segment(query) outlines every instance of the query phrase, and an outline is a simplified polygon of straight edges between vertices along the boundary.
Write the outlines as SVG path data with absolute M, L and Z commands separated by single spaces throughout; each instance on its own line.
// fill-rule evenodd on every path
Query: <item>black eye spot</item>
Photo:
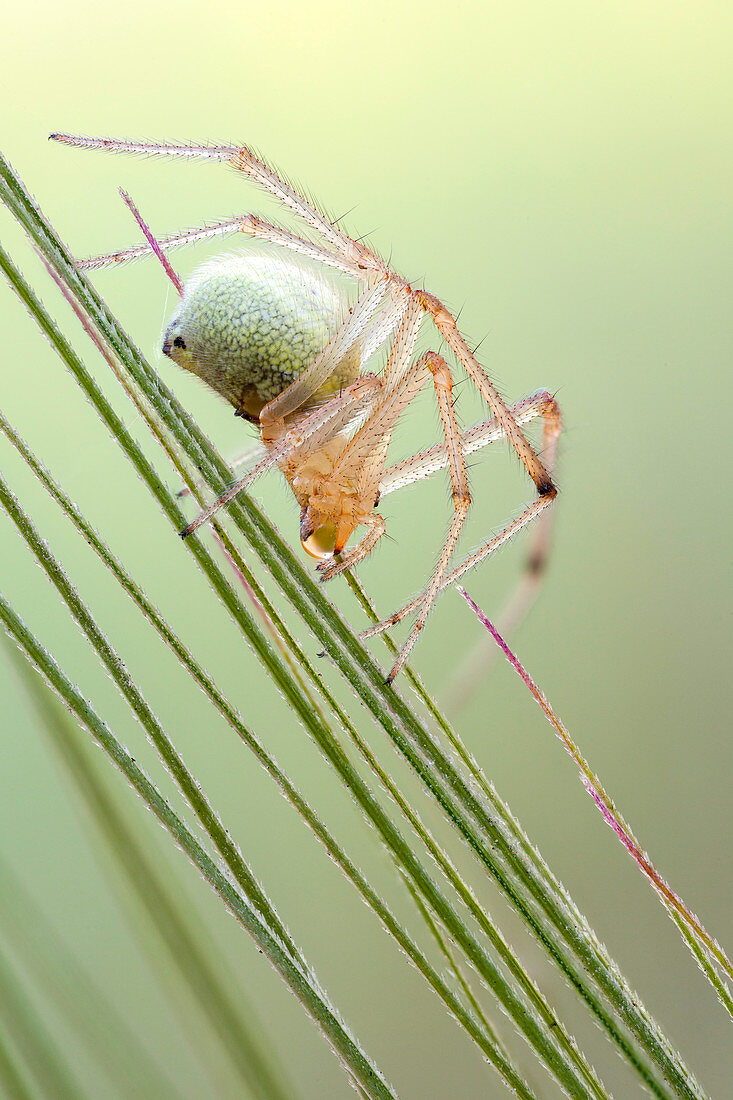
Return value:
M 180 336 L 176 336 L 173 342 L 173 346 L 185 350 L 186 346 L 184 339 Z

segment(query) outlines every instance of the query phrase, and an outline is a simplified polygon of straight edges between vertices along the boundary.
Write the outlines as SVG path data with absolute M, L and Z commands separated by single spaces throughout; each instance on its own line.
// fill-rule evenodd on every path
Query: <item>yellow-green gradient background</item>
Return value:
M 245 141 L 261 151 L 345 222 L 453 306 L 508 400 L 545 387 L 557 393 L 565 418 L 553 559 L 545 590 L 516 646 L 659 867 L 716 937 L 731 946 L 731 466 L 728 422 L 732 341 L 731 8 L 723 3 L 348 3 L 161 3 L 24 3 L 6 8 L 0 40 L 3 149 L 76 254 L 133 243 L 138 235 L 115 192 L 123 184 L 159 234 L 270 204 L 222 166 L 108 157 L 48 144 L 51 130 L 137 138 Z M 503 1088 L 441 1011 L 234 738 L 210 712 L 3 443 L 0 460 L 212 797 L 341 1010 L 404 1098 L 503 1096 Z M 284 765 L 320 804 L 330 824 L 405 914 L 386 859 L 210 595 L 182 548 L 11 293 L 2 287 L 2 408 L 196 649 Z M 667 917 L 584 793 L 567 756 L 508 666 L 498 666 L 458 718 L 463 736 L 713 1097 L 729 1096 L 733 1069 L 728 1023 Z M 4 658 L 1 666 L 0 833 L 4 854 L 74 948 L 167 1065 L 185 1097 L 209 1096 L 212 1087 L 124 921 L 124 910 L 95 861 L 95 842 Z M 347 1097 L 350 1088 L 323 1041 L 259 956 L 127 796 L 145 844 L 160 850 L 273 1037 L 301 1097 Z M 156 779 L 160 774 L 141 736 L 6 520 L 0 522 L 2 586 Z M 123 323 L 226 454 L 237 453 L 246 431 L 226 407 L 156 354 L 171 293 L 155 263 L 146 262 L 95 278 Z M 391 536 L 361 574 L 383 613 L 416 591 L 434 560 L 450 511 L 444 478 L 384 500 Z M 415 664 L 439 698 L 481 630 L 457 594 L 447 592 L 415 652 Z M 530 495 L 506 449 L 495 448 L 472 467 L 476 511 L 463 548 L 476 545 Z M 641 1091 L 533 946 L 517 936 L 526 963 L 571 1022 L 616 1097 Z M 490 615 L 497 613 L 519 565 L 520 548 L 511 548 L 467 580 L 467 588 Z M 271 476 L 255 494 L 284 533 L 297 537 L 297 511 L 283 484 Z M 0 231 L 54 311 L 67 315 L 11 220 L 2 213 Z M 47 1018 L 94 1097 L 116 1096 L 50 1011 Z M 437 438 L 438 418 L 426 394 L 399 437 L 403 450 Z M 90 348 L 87 359 L 139 438 L 146 432 Z M 457 405 L 466 424 L 479 414 L 464 384 Z M 341 580 L 330 593 L 360 623 Z M 184 275 L 209 251 L 177 257 Z M 492 891 L 481 888 L 488 907 L 503 912 Z

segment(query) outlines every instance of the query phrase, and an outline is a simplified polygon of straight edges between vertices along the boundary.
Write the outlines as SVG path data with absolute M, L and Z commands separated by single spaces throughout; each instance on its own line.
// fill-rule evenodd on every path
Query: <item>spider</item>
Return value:
M 543 390 L 509 408 L 459 330 L 453 316 L 436 296 L 407 282 L 364 243 L 351 238 L 246 147 L 161 144 L 54 134 L 54 139 L 68 145 L 118 152 L 224 161 L 265 189 L 316 233 L 303 237 L 251 214 L 158 240 L 136 214 L 147 242 L 135 248 L 79 262 L 80 268 L 97 268 L 156 253 L 180 293 L 179 307 L 166 332 L 162 351 L 182 367 L 196 374 L 235 406 L 235 414 L 259 425 L 263 457 L 181 533 L 188 535 L 275 464 L 286 478 L 301 509 L 300 534 L 303 548 L 318 560 L 319 579 L 326 581 L 363 561 L 386 531 L 385 522 L 377 509 L 381 497 L 448 466 L 454 513 L 434 571 L 420 595 L 360 636 L 367 639 L 416 612 L 416 620 L 387 678 L 390 683 L 403 666 L 425 624 L 438 593 L 475 566 L 532 521 L 543 515 L 528 562 L 527 579 L 532 586 L 542 571 L 547 550 L 547 514 L 558 492 L 551 476 L 561 419 L 554 397 Z M 500 438 L 507 438 L 536 487 L 537 497 L 488 541 L 451 570 L 450 563 L 471 503 L 465 456 Z M 443 442 L 386 469 L 387 450 L 397 421 L 425 385 L 432 382 L 442 425 Z M 492 417 L 461 434 L 452 401 L 453 373 L 444 356 L 432 350 L 416 356 L 418 333 L 425 322 L 432 325 L 487 403 Z M 183 286 L 163 254 L 174 247 L 239 231 L 275 248 L 207 262 Z M 536 417 L 543 417 L 543 460 L 525 437 L 522 426 Z M 323 271 L 324 266 L 350 278 L 358 287 L 354 302 Z M 363 369 L 385 345 L 389 348 L 381 374 Z M 367 531 L 351 549 L 345 547 L 359 526 Z

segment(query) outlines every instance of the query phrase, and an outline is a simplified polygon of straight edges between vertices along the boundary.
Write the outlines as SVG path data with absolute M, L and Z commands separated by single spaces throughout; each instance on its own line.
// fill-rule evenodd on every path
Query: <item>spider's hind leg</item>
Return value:
M 544 576 L 549 552 L 552 516 L 551 505 L 555 497 L 554 484 L 552 493 L 544 493 L 483 546 L 449 573 L 442 573 L 438 591 L 459 579 L 536 518 L 537 522 L 529 547 L 522 576 L 502 615 L 503 632 L 515 629 L 533 602 Z M 562 427 L 561 413 L 555 398 L 546 391 L 540 391 L 508 410 L 515 423 L 524 424 L 539 416 L 543 417 L 543 443 L 540 453 L 550 475 L 554 474 L 558 442 Z M 419 453 L 387 470 L 381 485 L 383 493 L 393 491 L 427 476 L 449 465 L 449 451 L 445 444 Z M 503 438 L 506 434 L 498 419 L 494 418 L 468 430 L 458 437 L 461 453 L 465 455 Z M 426 591 L 376 625 L 360 633 L 360 639 L 365 640 L 382 632 L 420 609 L 421 618 L 426 604 Z
M 517 628 L 529 610 L 545 577 L 550 550 L 554 510 L 548 507 L 541 514 L 534 528 L 525 559 L 522 574 L 517 582 L 515 590 L 505 606 L 498 620 L 501 625 L 501 632 L 504 637 Z M 543 419 L 542 458 L 550 475 L 554 480 L 559 438 L 562 431 L 562 417 L 558 403 L 551 394 L 544 392 L 537 396 L 539 412 Z
M 536 600 L 545 579 L 550 551 L 554 510 L 548 507 L 540 515 L 534 527 L 521 572 L 512 592 L 494 621 L 502 637 L 507 638 L 521 625 Z M 458 709 L 466 704 L 481 683 L 500 651 L 493 639 L 482 631 L 476 643 L 458 667 L 446 691 L 448 709 Z M 550 473 L 554 476 L 558 442 L 563 427 L 559 405 L 549 393 L 537 395 L 543 406 L 543 440 L 542 457 Z

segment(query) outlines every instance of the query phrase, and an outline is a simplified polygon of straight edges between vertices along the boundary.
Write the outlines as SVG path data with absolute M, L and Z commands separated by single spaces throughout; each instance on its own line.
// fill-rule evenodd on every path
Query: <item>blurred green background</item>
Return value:
M 26 3 L 6 9 L 0 51 L 4 151 L 72 250 L 80 256 L 135 242 L 137 233 L 115 190 L 124 185 L 159 234 L 271 204 L 223 166 L 109 157 L 48 144 L 51 130 L 135 138 L 247 141 L 360 234 L 453 307 L 509 401 L 543 387 L 557 393 L 565 418 L 553 557 L 546 587 L 515 645 L 664 875 L 723 944 L 731 945 L 731 468 L 726 419 L 732 340 L 731 10 L 728 4 L 592 3 L 230 3 Z M 365 1046 L 404 1097 L 502 1096 L 502 1086 L 443 1014 L 228 730 L 213 721 L 199 696 L 53 509 L 3 440 L 2 467 L 108 630 Z M 237 701 L 245 715 L 389 894 L 400 897 L 385 858 L 219 609 L 189 559 L 11 292 L 1 289 L 3 409 Z M 460 732 L 713 1097 L 729 1095 L 733 1061 L 724 1015 L 662 909 L 594 809 L 551 731 L 509 668 L 498 664 L 457 718 Z M 124 907 L 100 867 L 94 838 L 8 664 L 1 660 L 1 851 L 69 944 L 133 1021 L 186 1096 L 235 1095 L 225 1080 L 213 1085 L 125 922 Z M 124 790 L 120 795 L 147 846 L 167 853 L 171 876 L 223 951 L 303 1097 L 348 1096 L 349 1086 L 323 1041 L 255 951 Z M 34 630 L 51 645 L 153 776 L 161 775 L 141 736 L 6 520 L 0 523 L 3 587 Z M 134 338 L 226 455 L 237 454 L 248 431 L 225 406 L 157 354 L 172 299 L 158 266 L 148 262 L 97 275 L 95 282 Z M 432 565 L 450 513 L 447 486 L 442 476 L 384 500 L 390 535 L 360 574 L 384 614 L 414 593 Z M 446 592 L 415 652 L 414 664 L 440 699 L 481 630 L 458 595 Z M 496 446 L 473 465 L 474 518 L 463 547 L 475 546 L 530 496 L 511 455 Z M 636 1095 L 637 1087 L 532 944 L 521 947 L 530 969 L 569 1018 L 615 1095 Z M 467 589 L 491 617 L 500 609 L 522 559 L 517 545 L 467 579 Z M 55 312 L 67 314 L 9 216 L 1 215 L 2 237 Z M 255 492 L 280 529 L 297 543 L 297 509 L 282 482 L 270 476 Z M 428 394 L 400 433 L 403 452 L 437 439 L 438 420 Z M 49 1009 L 50 1026 L 68 1046 L 91 1096 L 116 1095 Z M 467 425 L 481 413 L 463 385 L 457 409 Z M 359 614 L 340 579 L 329 593 L 360 624 Z M 212 249 L 177 254 L 184 275 Z M 112 395 L 107 369 L 90 348 L 87 359 Z M 146 438 L 134 411 L 115 396 L 135 435 Z

